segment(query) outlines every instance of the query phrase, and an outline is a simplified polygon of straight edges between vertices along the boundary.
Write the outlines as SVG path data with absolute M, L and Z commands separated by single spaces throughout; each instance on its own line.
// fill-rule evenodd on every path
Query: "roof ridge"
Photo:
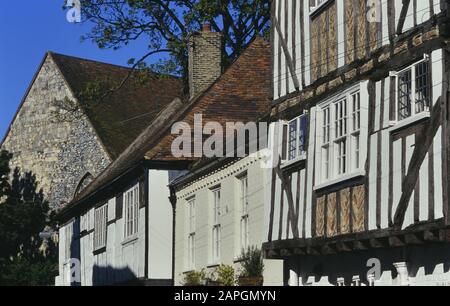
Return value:
M 110 63 L 92 59 L 85 58 L 77 56 L 70 55 L 59 53 L 52 51 L 47 51 L 47 54 L 51 56 L 54 60 L 56 56 L 57 57 L 63 57 L 71 59 L 103 65 L 111 66 L 117 68 L 123 69 L 129 71 L 134 70 L 138 70 L 138 69 L 117 64 Z M 175 75 L 169 74 L 158 73 L 150 69 L 151 74 L 155 75 L 153 76 L 170 77 L 180 79 L 180 77 Z M 55 61 L 58 66 L 59 66 L 59 62 Z
M 110 63 L 105 62 L 97 60 L 92 59 L 84 58 L 77 56 L 70 55 L 59 53 L 53 51 L 49 51 L 46 53 L 53 57 L 54 56 L 59 57 L 57 56 L 64 57 L 79 60 L 89 62 L 106 65 L 113 66 L 119 68 L 128 69 L 126 70 L 130 70 L 133 68 L 127 66 Z

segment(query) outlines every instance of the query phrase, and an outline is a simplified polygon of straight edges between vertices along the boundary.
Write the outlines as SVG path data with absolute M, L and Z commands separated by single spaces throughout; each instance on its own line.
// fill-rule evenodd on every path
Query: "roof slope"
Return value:
M 132 77 L 118 90 L 110 94 L 104 101 L 91 103 L 86 108 L 81 94 L 91 85 L 101 85 L 104 90 L 117 87 L 130 73 L 130 68 L 123 67 L 84 59 L 53 53 L 49 53 L 60 70 L 72 90 L 76 96 L 97 133 L 101 141 L 112 159 L 116 159 L 166 106 L 181 94 L 182 82 L 177 77 L 152 75 L 146 82 L 139 82 Z
M 264 39 L 259 37 L 252 43 L 232 65 L 198 100 L 183 116 L 181 121 L 190 125 L 193 131 L 194 123 L 194 115 L 202 113 L 203 125 L 210 121 L 219 122 L 225 130 L 225 124 L 228 122 L 241 122 L 243 123 L 254 122 L 267 114 L 270 110 L 271 82 L 270 77 L 271 61 L 270 46 Z M 176 159 L 171 152 L 171 145 L 173 141 L 177 136 L 169 133 L 153 148 L 146 155 L 147 159 L 162 161 L 168 161 Z
M 270 109 L 270 45 L 261 38 L 257 38 L 219 79 L 203 93 L 192 99 L 186 104 L 177 99 L 163 111 L 121 155 L 60 213 L 65 214 L 75 206 L 80 205 L 85 200 L 98 191 L 114 181 L 121 175 L 144 159 L 162 162 L 181 161 L 172 156 L 171 151 L 172 140 L 176 137 L 171 134 L 172 123 L 182 121 L 191 123 L 195 114 L 202 113 L 205 122 L 211 120 L 223 123 L 229 121 L 237 121 L 246 122 L 253 121 L 265 115 Z M 186 161 L 193 161 L 197 159 L 186 159 Z

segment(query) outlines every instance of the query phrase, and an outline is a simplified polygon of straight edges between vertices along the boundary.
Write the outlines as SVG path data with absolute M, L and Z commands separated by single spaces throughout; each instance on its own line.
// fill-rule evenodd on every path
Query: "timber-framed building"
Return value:
M 271 135 L 282 161 L 269 172 L 272 178 L 270 197 L 266 201 L 267 242 L 262 245 L 267 258 L 284 260 L 285 283 L 292 285 L 435 285 L 450 279 L 448 264 L 450 253 L 449 171 L 450 151 L 448 86 L 449 60 L 449 0 L 419 1 L 415 0 L 377 1 L 355 0 L 274 0 L 272 7 L 273 104 L 271 119 L 284 123 Z

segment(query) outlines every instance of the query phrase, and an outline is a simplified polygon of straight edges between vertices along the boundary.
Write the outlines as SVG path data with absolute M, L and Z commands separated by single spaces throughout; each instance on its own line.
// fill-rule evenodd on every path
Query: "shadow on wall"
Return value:
M 95 265 L 93 269 L 92 282 L 93 286 L 102 286 L 125 285 L 140 285 L 140 281 L 132 270 L 128 268 L 117 269 L 110 266 L 105 267 L 103 266 L 99 266 Z
M 300 258 L 292 258 L 289 266 L 285 266 L 285 283 L 288 284 L 289 271 L 289 267 L 294 267 L 295 271 L 302 277 L 304 281 L 311 280 L 318 283 L 326 277 L 330 283 L 335 284 L 339 278 L 344 279 L 346 284 L 350 284 L 354 276 L 359 276 L 362 283 L 367 281 L 366 275 L 369 270 L 368 263 L 370 259 L 379 259 L 382 272 L 390 272 L 393 279 L 397 278 L 397 272 L 393 263 L 404 262 L 407 264 L 409 277 L 415 278 L 420 277 L 435 276 L 439 279 L 439 274 L 450 272 L 450 245 L 435 245 L 429 245 L 415 246 L 403 248 L 380 250 L 364 251 L 356 253 L 344 253 L 336 255 L 322 256 L 308 256 Z

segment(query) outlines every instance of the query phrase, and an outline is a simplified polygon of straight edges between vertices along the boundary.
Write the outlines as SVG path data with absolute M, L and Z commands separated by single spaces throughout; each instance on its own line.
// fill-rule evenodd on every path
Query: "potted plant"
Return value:
M 215 271 L 214 275 L 216 280 L 217 281 L 213 281 L 212 285 L 221 286 L 225 286 L 229 287 L 230 286 L 235 286 L 236 284 L 235 270 L 233 266 L 225 265 L 220 265 Z
M 202 271 L 191 271 L 184 274 L 184 277 L 182 282 L 184 286 L 205 286 L 206 282 L 206 274 L 204 270 L 200 270 Z
M 251 247 L 246 250 L 243 250 L 241 257 L 239 260 L 241 264 L 241 271 L 240 275 L 238 279 L 239 286 L 262 286 L 264 282 L 263 274 L 264 270 L 264 265 L 263 258 L 261 250 L 255 247 Z

